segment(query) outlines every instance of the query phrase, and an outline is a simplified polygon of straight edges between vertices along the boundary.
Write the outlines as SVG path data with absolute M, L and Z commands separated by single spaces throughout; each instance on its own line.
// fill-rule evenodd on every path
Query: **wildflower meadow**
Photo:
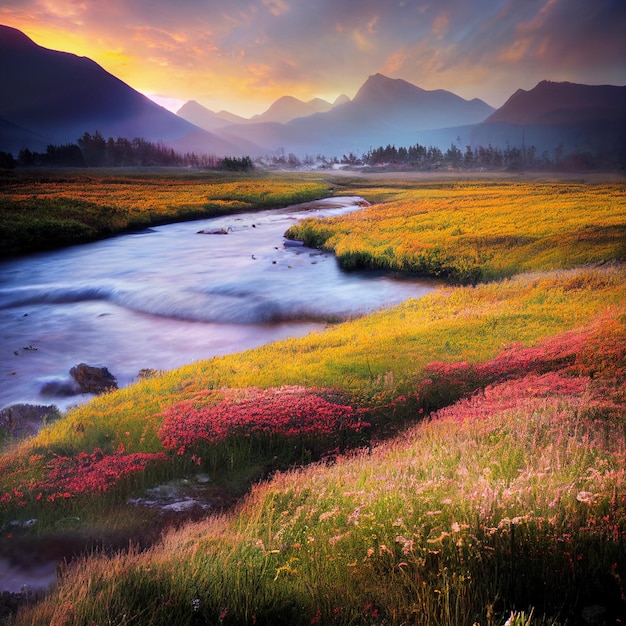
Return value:
M 287 175 L 281 178 L 269 178 L 262 173 L 243 175 L 208 172 L 185 172 L 181 170 L 166 170 L 161 173 L 132 172 L 114 173 L 38 170 L 34 173 L 0 174 L 0 208 L 3 218 L 0 224 L 0 247 L 2 256 L 92 241 L 123 232 L 165 223 L 282 206 L 318 199 L 329 195 L 329 185 L 322 180 L 304 179 L 295 175 Z
M 327 220 L 307 220 L 290 228 L 289 235 L 314 246 L 332 250 L 345 269 L 380 268 L 414 272 L 445 277 L 456 282 L 467 283 L 497 279 L 524 271 L 563 268 L 612 259 L 623 259 L 626 255 L 626 198 L 624 184 L 597 184 L 493 181 L 489 183 L 469 181 L 451 181 L 444 183 L 403 189 L 393 200 L 375 205 L 356 215 L 348 215 Z
M 336 251 L 343 263 L 439 275 L 449 280 L 425 297 L 329 326 L 324 331 L 158 373 L 74 408 L 27 441 L 4 441 L 0 462 L 0 549 L 9 551 L 15 541 L 52 542 L 73 533 L 88 548 L 59 565 L 58 581 L 46 594 L 30 596 L 8 620 L 11 625 L 62 624 L 213 624 L 519 626 L 623 625 L 626 603 L 626 276 L 623 264 L 624 192 L 622 183 L 488 181 L 409 181 L 361 177 L 325 179 L 339 193 L 357 193 L 376 202 L 372 208 L 322 222 L 305 222 L 290 234 Z M 198 478 L 224 498 L 199 514 L 171 516 L 138 504 L 146 493 L 172 481 L 189 482 Z M 107 524 L 128 543 L 114 550 L 107 543 Z M 160 529 L 149 541 L 132 543 L 147 527 Z M 226 186 L 220 192 L 224 202 L 234 201 Z

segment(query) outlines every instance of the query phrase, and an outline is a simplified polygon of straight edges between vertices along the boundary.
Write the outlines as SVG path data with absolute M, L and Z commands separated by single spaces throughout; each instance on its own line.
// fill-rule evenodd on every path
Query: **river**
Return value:
M 285 208 L 160 226 L 88 244 L 0 262 L 0 408 L 17 403 L 54 404 L 63 410 L 90 399 L 89 395 L 76 393 L 68 370 L 78 363 L 107 367 L 122 387 L 136 381 L 141 369 L 167 370 L 214 356 L 245 350 L 270 342 L 323 330 L 327 322 L 346 319 L 426 294 L 433 289 L 433 283 L 373 272 L 343 272 L 332 255 L 289 242 L 282 235 L 295 221 L 309 216 L 324 217 L 357 210 L 364 201 L 356 197 L 336 198 Z

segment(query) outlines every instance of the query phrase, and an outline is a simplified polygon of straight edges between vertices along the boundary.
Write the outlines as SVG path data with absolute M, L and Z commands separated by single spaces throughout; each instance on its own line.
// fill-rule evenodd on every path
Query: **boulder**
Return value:
M 34 435 L 47 423 L 57 419 L 60 415 L 58 408 L 53 405 L 46 406 L 40 405 L 20 404 L 16 404 L 0 410 L 0 429 L 4 430 L 16 439 L 22 439 Z
M 75 379 L 79 386 L 81 393 L 101 394 L 112 389 L 117 389 L 118 387 L 116 379 L 106 367 L 91 366 L 84 363 L 80 363 L 70 369 L 71 376 Z

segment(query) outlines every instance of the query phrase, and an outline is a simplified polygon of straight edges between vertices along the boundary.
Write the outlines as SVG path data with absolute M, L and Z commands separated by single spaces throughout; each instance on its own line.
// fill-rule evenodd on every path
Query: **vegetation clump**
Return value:
M 192 400 L 177 403 L 167 408 L 158 434 L 164 448 L 173 451 L 180 456 L 189 455 L 195 463 L 208 465 L 214 470 L 225 465 L 231 467 L 250 462 L 254 456 L 267 459 L 280 454 L 282 463 L 302 462 L 306 455 L 318 456 L 339 445 L 343 450 L 350 440 L 350 435 L 360 433 L 371 425 L 363 419 L 363 413 L 346 404 L 331 390 L 319 390 L 296 386 L 285 386 L 278 388 L 260 389 L 256 388 L 238 389 L 225 389 L 218 392 L 201 393 Z M 207 397 L 222 397 L 215 403 L 207 403 Z
M 101 171 L 25 170 L 0 177 L 0 211 L 3 217 L 0 223 L 0 256 L 57 248 L 104 238 L 126 231 L 140 229 L 160 224 L 277 207 L 314 200 L 329 195 L 329 184 L 323 180 L 309 179 L 288 174 L 271 179 L 261 173 L 237 172 L 187 172 L 180 170 L 151 173 L 141 170 Z

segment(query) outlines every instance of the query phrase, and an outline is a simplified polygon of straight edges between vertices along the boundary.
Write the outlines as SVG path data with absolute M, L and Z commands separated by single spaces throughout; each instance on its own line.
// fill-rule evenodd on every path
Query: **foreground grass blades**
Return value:
M 624 321 L 604 318 L 591 326 L 541 343 L 533 353 L 535 374 L 520 369 L 520 376 L 486 387 L 482 391 L 439 412 L 393 440 L 366 451 L 338 458 L 335 463 L 282 473 L 258 487 L 233 514 L 211 518 L 173 532 L 148 551 L 88 558 L 67 571 L 50 599 L 23 613 L 17 623 L 102 623 L 113 616 L 138 624 L 443 624 L 447 625 L 502 624 L 507 615 L 533 607 L 538 624 L 582 623 L 584 612 L 601 610 L 605 623 L 617 623 L 624 610 L 626 534 L 626 397 L 624 393 L 626 348 Z M 521 349 L 516 356 L 504 355 L 509 365 L 527 363 L 528 353 Z M 503 369 L 502 357 L 485 365 L 484 372 Z

